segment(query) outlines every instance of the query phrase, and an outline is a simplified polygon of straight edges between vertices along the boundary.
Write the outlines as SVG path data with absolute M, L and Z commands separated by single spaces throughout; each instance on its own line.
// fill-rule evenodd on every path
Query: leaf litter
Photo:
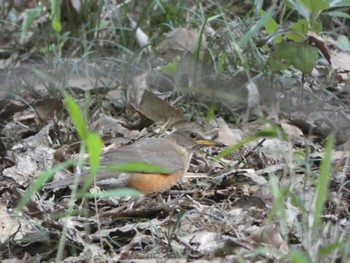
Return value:
M 151 259 L 173 259 L 177 262 L 233 262 L 242 258 L 248 262 L 285 260 L 285 256 L 296 245 L 311 253 L 318 242 L 306 244 L 302 224 L 307 224 L 307 215 L 314 203 L 317 175 L 324 152 L 322 142 L 333 130 L 337 131 L 337 149 L 331 157 L 337 168 L 331 175 L 330 194 L 322 219 L 324 223 L 325 247 L 333 230 L 347 240 L 349 231 L 349 174 L 347 167 L 349 156 L 349 101 L 339 99 L 344 93 L 333 95 L 321 88 L 324 75 L 321 69 L 313 73 L 319 77 L 317 86 L 308 78 L 301 90 L 299 82 L 287 76 L 277 76 L 270 82 L 268 76 L 253 73 L 253 83 L 244 71 L 219 77 L 206 69 L 186 55 L 195 53 L 199 32 L 193 29 L 178 28 L 167 35 L 165 40 L 155 49 L 165 60 L 150 71 L 139 65 L 124 65 L 112 60 L 82 61 L 70 60 L 53 70 L 46 64 L 36 65 L 36 71 L 30 70 L 33 65 L 21 65 L 11 71 L 1 70 L 1 75 L 4 80 L 0 106 L 2 143 L 0 196 L 0 259 L 54 261 L 60 236 L 65 235 L 66 243 L 63 262 L 97 261 L 147 262 Z M 229 146 L 237 144 L 256 130 L 265 128 L 267 123 L 250 121 L 245 117 L 255 111 L 263 111 L 280 126 L 287 135 L 287 141 L 280 138 L 256 138 L 222 159 L 214 158 L 221 149 L 206 149 L 194 155 L 188 174 L 175 187 L 163 193 L 138 199 L 127 198 L 75 201 L 73 214 L 67 216 L 66 211 L 69 203 L 70 189 L 42 190 L 34 194 L 20 213 L 14 210 L 24 192 L 40 174 L 58 163 L 75 158 L 79 155 L 80 143 L 57 87 L 63 86 L 68 90 L 84 110 L 89 111 L 88 124 L 90 129 L 98 132 L 104 140 L 106 148 L 127 145 L 149 137 L 163 136 L 173 127 L 200 127 L 209 136 L 218 136 L 217 140 Z M 220 116 L 208 120 L 196 110 L 186 107 L 191 100 L 196 103 L 209 105 L 214 101 L 220 108 Z M 338 54 L 333 51 L 330 55 L 333 69 L 347 70 L 346 63 L 340 63 Z M 178 54 L 181 58 L 173 71 L 158 70 L 175 59 Z M 229 123 L 233 111 L 246 121 L 237 126 Z M 73 166 L 55 175 L 56 178 L 78 173 Z M 202 51 L 206 49 L 207 39 L 202 38 L 199 57 L 203 58 Z M 176 74 L 180 74 L 183 86 L 176 90 Z M 128 70 L 128 82 L 123 84 L 124 66 Z M 258 90 L 257 97 L 250 90 L 252 82 Z M 272 190 L 274 177 L 278 178 L 278 189 Z M 11 77 L 11 73 L 21 75 L 21 81 Z M 278 200 L 282 193 L 286 193 L 283 200 Z M 210 87 L 214 85 L 218 87 L 214 92 Z M 92 96 L 86 99 L 87 90 Z M 342 257 L 341 250 L 336 256 Z M 282 204 L 283 209 L 275 209 Z

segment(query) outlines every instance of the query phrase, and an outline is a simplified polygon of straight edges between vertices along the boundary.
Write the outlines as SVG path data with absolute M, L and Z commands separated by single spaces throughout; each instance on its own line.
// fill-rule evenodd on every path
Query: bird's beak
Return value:
M 202 139 L 198 140 L 196 140 L 196 142 L 202 145 L 206 146 L 210 146 L 225 147 L 226 145 L 222 143 L 210 140 Z

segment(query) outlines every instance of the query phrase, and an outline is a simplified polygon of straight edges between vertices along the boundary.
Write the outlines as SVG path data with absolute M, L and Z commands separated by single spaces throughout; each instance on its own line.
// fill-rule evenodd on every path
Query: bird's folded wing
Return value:
M 110 152 L 105 153 L 101 161 L 101 165 L 116 165 L 132 163 L 146 163 L 152 165 L 158 166 L 167 169 L 169 174 L 176 172 L 183 169 L 186 163 L 187 156 L 181 151 L 179 149 L 175 144 L 165 139 L 163 140 L 156 139 L 158 140 L 150 140 L 143 143 L 139 143 L 122 148 L 117 149 Z
M 150 140 L 125 147 L 116 149 L 112 151 L 105 153 L 101 161 L 101 165 L 106 166 L 115 166 L 123 164 L 136 163 L 145 163 L 161 167 L 166 168 L 170 174 L 183 170 L 186 165 L 186 156 L 177 146 L 165 139 L 161 140 L 157 139 L 158 140 Z M 98 171 L 96 179 L 98 185 L 104 186 L 109 184 L 115 187 L 121 187 L 126 186 L 127 178 L 124 173 L 121 173 L 117 171 L 107 170 L 102 170 Z M 73 184 L 74 180 L 74 175 L 66 178 L 51 182 L 45 185 L 43 189 L 52 189 L 65 187 Z M 83 184 L 90 174 L 86 172 L 81 175 L 78 184 Z

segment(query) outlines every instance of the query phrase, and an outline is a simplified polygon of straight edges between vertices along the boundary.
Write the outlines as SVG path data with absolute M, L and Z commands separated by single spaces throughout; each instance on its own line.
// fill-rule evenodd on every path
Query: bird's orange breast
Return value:
M 148 194 L 156 192 L 161 192 L 168 189 L 177 183 L 181 178 L 183 174 L 182 170 L 172 174 L 149 174 L 135 173 L 131 175 L 130 176 L 128 180 L 128 186 L 134 188 L 139 191 L 145 194 Z

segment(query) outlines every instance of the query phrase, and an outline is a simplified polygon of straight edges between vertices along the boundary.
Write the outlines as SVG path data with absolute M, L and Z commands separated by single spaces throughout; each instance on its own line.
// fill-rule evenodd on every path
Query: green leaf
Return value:
M 65 100 L 68 107 L 69 113 L 77 130 L 79 137 L 85 142 L 86 142 L 89 132 L 87 128 L 87 125 L 83 116 L 84 116 L 79 106 L 72 97 L 67 94 L 65 94 Z
M 52 26 L 55 31 L 59 33 L 60 32 L 62 31 L 62 24 L 56 19 L 52 21 Z
M 318 33 L 322 31 L 322 24 L 316 21 L 310 26 L 308 21 L 305 19 L 300 19 L 300 20 L 293 24 L 291 28 L 292 32 L 288 34 L 287 33 L 287 38 L 296 42 L 301 42 L 305 41 L 307 33 L 310 31 L 312 31 Z
M 327 3 L 323 0 L 300 0 L 312 13 L 316 13 L 327 9 L 329 8 L 329 4 Z
M 299 70 L 304 73 L 310 73 L 312 70 L 318 58 L 318 49 L 314 47 L 307 44 L 301 43 L 283 42 L 275 46 L 275 49 L 270 56 L 269 61 L 272 71 L 277 71 L 286 69 L 291 66 L 293 66 Z
M 176 77 L 178 72 L 178 68 L 180 60 L 180 56 L 177 56 L 173 58 L 172 62 L 168 63 L 168 64 L 161 67 L 160 70 L 161 71 L 166 74 L 173 77 Z
M 267 22 L 264 27 L 265 27 L 266 31 L 270 34 L 272 34 L 276 32 L 279 28 L 279 24 L 271 17 Z M 278 36 L 274 39 L 274 43 L 280 43 L 283 39 L 283 37 L 282 36 Z M 264 10 L 260 10 L 260 15 L 264 15 L 266 12 Z
M 52 1 L 51 2 L 51 20 L 53 29 L 58 33 L 62 31 L 62 25 L 60 20 L 61 16 L 61 13 L 60 0 L 54 0 Z
M 309 31 L 309 25 L 307 20 L 305 19 L 301 19 L 294 23 L 291 28 L 292 32 L 286 35 L 287 38 L 296 42 L 302 42 L 305 40 L 306 36 L 306 35 Z
M 72 165 L 72 162 L 64 162 L 43 173 L 39 176 L 36 179 L 30 186 L 26 191 L 20 200 L 17 206 L 16 205 L 16 210 L 20 211 L 28 203 L 30 199 L 33 195 L 36 192 L 48 181 L 54 176 L 57 172 L 67 168 Z
M 311 25 L 311 29 L 310 30 L 314 32 L 319 33 L 323 30 L 323 27 L 321 22 L 316 21 Z
M 324 158 L 322 159 L 320 167 L 320 175 L 316 184 L 316 199 L 313 216 L 313 228 L 318 228 L 321 218 L 322 212 L 324 208 L 324 205 L 328 196 L 328 187 L 330 178 L 332 158 L 332 151 L 334 143 L 334 134 L 331 134 L 326 141 L 325 152 Z
M 267 22 L 264 26 L 267 32 L 271 34 L 275 32 L 279 27 L 279 24 L 271 17 L 270 17 Z M 262 10 L 260 11 L 260 15 L 264 15 L 266 12 Z

